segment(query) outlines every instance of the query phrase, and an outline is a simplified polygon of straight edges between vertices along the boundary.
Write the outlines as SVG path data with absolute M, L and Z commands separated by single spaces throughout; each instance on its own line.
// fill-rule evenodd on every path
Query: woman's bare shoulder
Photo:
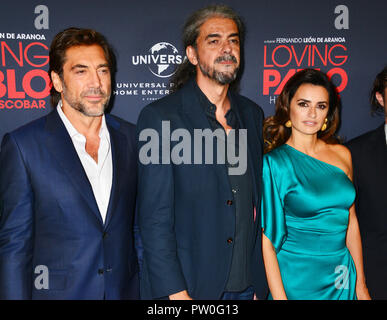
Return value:
M 343 167 L 344 170 L 347 174 L 352 175 L 352 162 L 351 153 L 347 147 L 343 145 L 339 144 L 330 144 L 326 146 L 329 148 L 331 155 L 336 157 L 336 161 L 340 162 L 340 167 Z

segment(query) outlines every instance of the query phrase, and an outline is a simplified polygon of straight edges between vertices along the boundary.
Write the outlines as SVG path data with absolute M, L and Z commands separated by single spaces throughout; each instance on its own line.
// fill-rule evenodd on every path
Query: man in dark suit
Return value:
M 364 265 L 366 280 L 370 295 L 374 299 L 387 299 L 387 199 L 386 195 L 387 189 L 387 66 L 376 76 L 371 94 L 371 103 L 373 107 L 373 111 L 385 113 L 386 121 L 381 126 L 354 139 L 347 144 L 352 154 L 354 177 L 354 183 L 356 188 L 357 194 L 355 205 L 359 223 L 363 246 Z
M 261 253 L 260 216 L 262 149 L 262 127 L 263 113 L 260 107 L 250 100 L 237 94 L 234 90 L 240 64 L 240 52 L 243 41 L 243 26 L 239 17 L 227 6 L 210 6 L 196 12 L 188 19 L 183 32 L 184 44 L 188 59 L 180 66 L 171 82 L 175 84 L 175 93 L 147 106 L 141 112 L 137 125 L 139 144 L 139 178 L 138 201 L 139 226 L 144 250 L 142 276 L 140 282 L 142 299 L 252 299 L 255 293 L 258 299 L 266 298 L 267 286 Z
M 136 143 L 134 126 L 118 118 L 104 113 L 111 94 L 111 76 L 114 65 L 112 52 L 105 38 L 94 30 L 69 28 L 55 36 L 50 48 L 50 74 L 53 85 L 51 92 L 51 100 L 55 108 L 51 113 L 24 126 L 4 136 L 1 149 L 0 162 L 0 299 L 139 299 L 138 265 L 134 248 L 133 229 L 137 179 Z

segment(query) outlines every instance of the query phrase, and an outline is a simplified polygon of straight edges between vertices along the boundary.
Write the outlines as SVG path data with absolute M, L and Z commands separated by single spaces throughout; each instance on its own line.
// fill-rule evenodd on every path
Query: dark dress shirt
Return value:
M 235 205 L 236 224 L 235 237 L 228 240 L 233 242 L 233 252 L 231 268 L 225 291 L 235 292 L 242 291 L 252 284 L 251 274 L 250 265 L 251 267 L 250 255 L 246 253 L 253 251 L 252 250 L 254 243 L 253 199 L 251 173 L 248 165 L 245 173 L 241 175 L 228 175 L 233 198 L 230 202 L 230 205 Z M 238 156 L 241 149 L 239 145 L 239 134 L 240 124 L 235 110 L 235 106 L 230 95 L 228 95 L 231 106 L 225 116 L 227 123 L 234 131 L 224 135 L 225 139 L 225 153 L 227 156 L 227 150 L 230 146 L 230 143 L 234 143 L 234 139 L 230 139 L 230 135 L 235 133 L 235 155 Z M 225 131 L 222 125 L 217 121 L 215 113 L 216 111 L 216 105 L 212 104 L 200 89 L 195 82 L 195 88 L 199 98 L 200 103 L 203 108 L 212 130 L 221 129 Z M 225 162 L 227 169 L 234 166 L 238 166 L 238 164 L 231 164 L 226 155 Z M 245 146 L 244 150 L 248 150 Z

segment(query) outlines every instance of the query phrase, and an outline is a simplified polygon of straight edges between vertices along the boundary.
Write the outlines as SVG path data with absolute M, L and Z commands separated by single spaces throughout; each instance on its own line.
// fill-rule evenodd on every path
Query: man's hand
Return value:
M 171 295 L 169 295 L 169 299 L 172 300 L 193 300 L 188 294 L 186 290 L 182 290 L 184 291 L 181 291 Z

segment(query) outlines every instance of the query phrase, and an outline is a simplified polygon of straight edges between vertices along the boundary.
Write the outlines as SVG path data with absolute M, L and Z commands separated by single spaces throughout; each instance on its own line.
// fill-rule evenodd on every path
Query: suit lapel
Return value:
M 374 156 L 380 156 L 384 161 L 383 162 L 383 163 L 387 163 L 387 148 L 385 132 L 384 128 L 384 124 L 383 123 L 380 127 L 375 130 L 375 133 L 373 137 L 374 141 L 371 145 L 375 145 L 375 151 L 379 154 Z M 384 168 L 387 168 L 387 166 L 384 166 Z
M 46 129 L 46 144 L 51 153 L 55 158 L 57 162 L 63 169 L 66 175 L 82 196 L 96 217 L 102 225 L 102 219 L 90 184 L 81 162 L 75 149 L 71 139 L 65 127 L 56 110 L 55 110 L 47 116 Z
M 234 105 L 234 109 L 239 121 L 241 129 L 247 129 L 247 145 L 248 161 L 248 165 L 250 169 L 251 175 L 253 175 L 258 172 L 258 168 L 254 165 L 258 160 L 252 155 L 258 155 L 259 151 L 259 140 L 255 133 L 254 127 L 250 122 L 255 120 L 245 112 L 246 109 L 239 105 L 239 101 L 235 95 L 231 93 L 230 95 L 232 102 Z M 253 186 L 254 204 L 256 205 L 259 201 L 257 193 L 257 180 L 252 177 Z
M 111 220 L 119 199 L 120 193 L 121 177 L 124 173 L 127 167 L 127 154 L 125 151 L 128 147 L 126 144 L 126 138 L 123 134 L 118 131 L 119 123 L 112 118 L 108 115 L 106 115 L 106 123 L 109 131 L 111 144 L 112 156 L 113 171 L 112 184 L 111 192 L 107 212 L 105 224 L 105 230 Z

